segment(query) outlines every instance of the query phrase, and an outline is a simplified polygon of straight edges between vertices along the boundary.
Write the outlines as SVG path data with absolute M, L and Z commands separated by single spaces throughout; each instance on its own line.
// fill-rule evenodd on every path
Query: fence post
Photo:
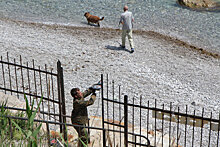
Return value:
M 47 121 L 46 125 L 47 133 L 48 145 L 48 146 L 52 146 L 50 144 L 50 134 L 49 127 L 49 123 Z
M 66 123 L 66 117 L 65 102 L 64 84 L 63 75 L 63 68 L 61 67 L 61 63 L 58 59 L 57 65 L 57 69 L 58 79 L 57 78 L 58 86 L 58 91 L 59 107 L 59 115 L 60 123 L 64 123 L 64 125 L 60 125 L 60 132 L 63 133 L 64 133 L 64 138 L 65 142 L 67 139 L 67 135 L 65 123 Z
M 60 77 L 61 75 L 60 79 L 61 85 L 60 84 L 61 88 L 61 93 L 62 107 L 62 112 L 63 122 L 61 123 L 64 123 L 63 128 L 64 136 L 64 140 L 67 141 L 67 131 L 65 123 L 66 125 L 66 111 L 65 107 L 66 109 L 65 102 L 65 98 L 64 85 L 63 70 L 62 66 L 61 68 L 61 72 Z
M 8 118 L 9 124 L 10 137 L 11 140 L 13 138 L 13 134 L 11 121 L 10 118 Z
M 124 97 L 124 143 L 125 147 L 128 147 L 128 97 L 126 94 Z
M 57 84 L 58 94 L 59 108 L 59 122 L 62 123 L 63 122 L 62 119 L 62 112 L 61 109 L 62 111 L 62 107 L 61 92 L 61 88 L 60 84 L 61 84 L 60 80 L 61 68 L 61 63 L 58 59 L 57 66 Z M 62 125 L 60 125 L 60 133 L 64 132 L 63 131 Z
M 106 133 L 106 131 L 103 127 L 103 147 L 106 147 L 106 137 L 105 139 Z
M 104 125 L 104 98 L 103 85 L 103 74 L 101 74 L 101 91 L 102 105 L 102 121 L 103 135 L 103 147 L 106 147 L 106 137 L 105 139 L 106 135 L 106 130 L 103 128 L 105 128 Z

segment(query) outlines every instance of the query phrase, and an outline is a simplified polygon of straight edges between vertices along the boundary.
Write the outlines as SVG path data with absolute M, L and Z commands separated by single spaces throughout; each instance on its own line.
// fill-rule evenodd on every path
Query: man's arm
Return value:
M 86 100 L 76 100 L 74 101 L 74 105 L 88 106 L 94 104 L 94 103 L 96 99 L 96 95 L 97 94 L 93 93 L 90 98 L 91 99 L 84 101 Z
M 123 17 L 121 16 L 119 23 L 120 24 L 118 25 L 123 24 Z
M 133 13 L 131 14 L 132 20 L 133 23 L 134 21 Z
M 94 92 L 94 90 L 90 88 L 88 89 L 83 92 L 83 96 L 84 98 L 88 96 L 92 93 Z

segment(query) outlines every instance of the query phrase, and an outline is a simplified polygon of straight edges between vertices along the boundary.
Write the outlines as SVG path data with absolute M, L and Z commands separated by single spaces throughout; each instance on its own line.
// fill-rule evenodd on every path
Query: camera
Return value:
M 100 81 L 97 83 L 92 85 L 89 89 L 95 90 L 94 91 L 102 89 L 101 88 L 101 81 Z

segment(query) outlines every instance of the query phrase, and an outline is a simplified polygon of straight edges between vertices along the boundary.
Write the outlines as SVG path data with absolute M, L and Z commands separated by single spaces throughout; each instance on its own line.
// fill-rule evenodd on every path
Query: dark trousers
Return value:
M 84 125 L 81 126 L 83 127 L 74 126 L 74 127 L 78 134 L 78 147 L 83 147 L 83 143 L 86 145 L 90 144 L 89 143 L 89 139 L 90 141 L 89 136 L 87 129 L 88 128 L 86 128 L 82 126 L 86 126 Z

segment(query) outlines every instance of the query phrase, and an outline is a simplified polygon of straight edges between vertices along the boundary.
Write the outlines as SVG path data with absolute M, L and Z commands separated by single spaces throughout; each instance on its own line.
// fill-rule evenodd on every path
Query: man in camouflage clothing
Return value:
M 71 90 L 71 94 L 74 99 L 73 104 L 73 108 L 72 112 L 71 117 L 72 124 L 77 125 L 81 125 L 82 127 L 81 127 L 74 126 L 78 134 L 79 138 L 80 139 L 78 143 L 78 147 L 82 147 L 83 146 L 82 141 L 87 144 L 89 140 L 89 135 L 86 128 L 83 127 L 84 126 L 88 123 L 88 117 L 87 106 L 89 106 L 93 104 L 96 98 L 96 94 L 94 89 L 90 88 L 83 92 L 81 92 L 79 88 L 74 88 Z M 85 100 L 83 99 L 90 95 L 91 94 L 92 94 L 89 100 Z

